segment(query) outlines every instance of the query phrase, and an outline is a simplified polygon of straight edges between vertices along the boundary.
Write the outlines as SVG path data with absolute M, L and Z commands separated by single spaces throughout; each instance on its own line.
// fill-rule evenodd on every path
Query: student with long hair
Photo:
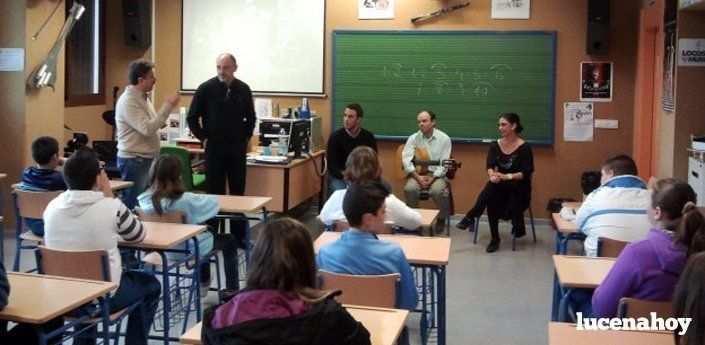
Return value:
M 702 320 L 705 320 L 705 253 L 698 253 L 691 257 L 677 285 L 674 295 L 674 317 L 679 318 L 691 318 L 691 321 L 685 334 L 679 335 L 679 329 L 675 333 L 675 345 L 702 345 L 705 338 L 705 325 Z
M 347 159 L 343 173 L 343 177 L 348 184 L 359 182 L 365 180 L 382 183 L 382 170 L 380 166 L 378 156 L 374 149 L 367 146 L 359 146 L 350 153 Z M 409 207 L 393 194 L 389 194 L 385 200 L 386 210 L 386 214 L 385 221 L 391 222 L 398 226 L 408 229 L 415 229 L 421 226 L 422 222 L 420 214 Z M 320 216 L 323 223 L 330 225 L 337 221 L 347 221 L 343 209 L 343 200 L 348 189 L 342 189 L 334 192 L 326 202 L 322 208 Z
M 185 191 L 181 173 L 182 169 L 180 160 L 172 155 L 161 155 L 155 159 L 149 172 L 148 189 L 138 197 L 139 206 L 146 214 L 155 213 L 159 215 L 174 211 L 184 211 L 189 224 L 201 224 L 214 217 L 218 214 L 220 206 L 216 195 L 200 195 Z M 199 243 L 199 254 L 205 255 L 215 248 L 223 251 L 226 285 L 227 289 L 238 289 L 237 264 L 237 255 L 234 238 L 229 234 L 213 234 L 210 230 L 197 235 Z M 201 265 L 201 281 L 203 292 L 207 292 L 211 280 L 210 269 L 210 264 L 206 262 Z M 185 254 L 175 253 L 168 253 L 167 258 L 172 259 L 182 259 Z M 175 248 L 185 250 L 189 243 L 184 242 Z
M 613 267 L 592 296 L 592 314 L 596 317 L 616 317 L 619 300 L 624 297 L 653 301 L 667 301 L 672 299 L 675 286 L 684 268 L 687 259 L 693 255 L 705 250 L 705 220 L 694 204 L 696 196 L 693 190 L 688 184 L 670 178 L 660 180 L 652 186 L 651 199 L 647 214 L 652 227 L 646 239 L 628 244 L 622 252 Z
M 312 345 L 335 344 L 370 344 L 368 331 L 358 322 L 334 299 L 335 292 L 316 290 L 316 268 L 312 240 L 306 227 L 298 221 L 285 217 L 269 220 L 260 232 L 253 249 L 247 277 L 247 287 L 222 306 L 208 308 L 204 314 L 202 338 L 204 344 L 277 344 L 282 345 L 303 344 Z

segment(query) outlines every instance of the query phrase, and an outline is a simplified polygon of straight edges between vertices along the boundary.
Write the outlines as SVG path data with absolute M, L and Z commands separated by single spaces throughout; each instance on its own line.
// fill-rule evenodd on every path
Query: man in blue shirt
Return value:
M 350 226 L 337 241 L 324 246 L 320 249 L 316 258 L 318 268 L 337 273 L 357 275 L 378 275 L 400 273 L 400 278 L 396 287 L 396 308 L 414 310 L 418 302 L 418 294 L 411 268 L 400 246 L 396 243 L 388 242 L 378 239 L 375 233 L 383 228 L 385 216 L 385 207 L 384 203 L 388 193 L 382 184 L 368 181 L 363 181 L 349 186 L 343 201 L 343 210 Z

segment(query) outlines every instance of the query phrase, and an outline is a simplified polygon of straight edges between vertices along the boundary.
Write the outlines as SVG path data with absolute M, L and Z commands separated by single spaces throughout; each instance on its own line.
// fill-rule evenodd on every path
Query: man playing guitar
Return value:
M 428 166 L 428 174 L 419 174 L 413 164 L 414 152 L 418 149 L 425 149 L 428 153 L 428 159 L 441 161 L 450 159 L 451 149 L 451 141 L 448 135 L 435 128 L 436 122 L 436 114 L 429 110 L 422 110 L 417 116 L 419 131 L 411 135 L 404 146 L 402 153 L 402 162 L 403 170 L 411 175 L 405 186 L 405 192 L 406 203 L 409 207 L 418 208 L 419 198 L 422 191 L 427 190 L 439 211 L 435 226 L 436 232 L 441 232 L 445 224 L 448 208 L 444 193 L 447 186 L 446 174 L 447 168 L 443 166 Z

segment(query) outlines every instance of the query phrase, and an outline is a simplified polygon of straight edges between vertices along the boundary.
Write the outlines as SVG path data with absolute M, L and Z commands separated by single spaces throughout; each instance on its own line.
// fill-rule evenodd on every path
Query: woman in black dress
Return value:
M 532 152 L 529 145 L 517 135 L 523 130 L 518 114 L 512 113 L 506 113 L 499 116 L 499 128 L 502 138 L 491 144 L 488 154 L 486 166 L 489 180 L 477 200 L 475 205 L 455 227 L 465 230 L 473 223 L 475 218 L 481 216 L 486 207 L 492 237 L 486 251 L 490 253 L 496 251 L 499 247 L 500 239 L 498 231 L 499 218 L 512 221 L 512 232 L 517 238 L 525 235 L 523 212 L 529 205 L 531 197 L 531 176 L 534 170 Z

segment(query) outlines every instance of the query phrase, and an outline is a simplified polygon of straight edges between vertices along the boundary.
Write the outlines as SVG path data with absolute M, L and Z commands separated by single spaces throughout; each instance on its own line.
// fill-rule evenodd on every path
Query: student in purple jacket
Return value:
M 667 301 L 672 299 L 675 286 L 684 268 L 687 259 L 692 255 L 705 250 L 705 220 L 694 204 L 696 196 L 693 190 L 688 184 L 672 179 L 663 179 L 652 185 L 651 202 L 646 214 L 652 226 L 646 239 L 627 245 L 602 283 L 596 290 L 592 298 L 592 313 L 594 317 L 616 317 L 619 300 L 624 297 L 653 301 Z

